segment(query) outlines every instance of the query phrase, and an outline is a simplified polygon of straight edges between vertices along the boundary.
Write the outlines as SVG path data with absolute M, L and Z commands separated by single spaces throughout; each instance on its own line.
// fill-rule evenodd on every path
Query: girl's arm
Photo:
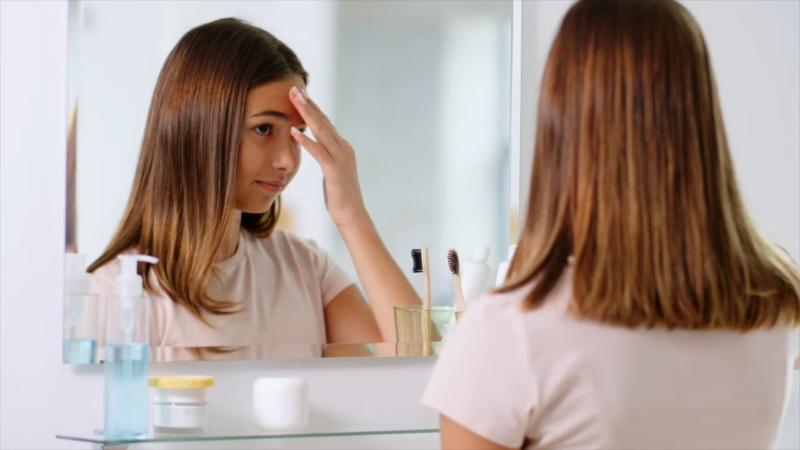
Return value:
M 395 341 L 394 306 L 407 305 L 421 304 L 420 298 L 384 245 L 365 207 L 358 180 L 355 152 L 348 142 L 341 137 L 325 115 L 307 96 L 294 87 L 288 96 L 313 133 L 317 143 L 294 128 L 291 135 L 321 164 L 325 182 L 326 204 L 330 214 L 346 243 L 369 301 L 369 305 L 379 328 L 384 342 Z M 351 310 L 358 315 L 361 308 L 352 305 L 344 309 Z M 334 305 L 336 298 L 328 308 Z
M 469 449 L 472 450 L 508 450 L 508 448 L 499 445 L 487 440 L 445 416 L 441 414 L 440 431 L 443 450 Z
M 360 291 L 356 285 L 351 285 L 334 298 L 324 309 L 327 339 L 328 344 L 365 344 L 383 341 L 378 325 L 370 307 L 365 301 Z

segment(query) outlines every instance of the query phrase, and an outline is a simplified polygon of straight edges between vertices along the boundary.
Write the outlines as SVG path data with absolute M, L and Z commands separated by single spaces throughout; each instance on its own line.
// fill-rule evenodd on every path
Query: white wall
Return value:
M 748 207 L 757 223 L 772 239 L 789 250 L 795 261 L 800 261 L 800 121 L 800 2 L 752 0 L 748 1 L 687 1 L 683 2 L 695 16 L 703 29 L 711 54 L 719 87 L 724 117 L 740 184 Z
M 421 2 L 341 2 L 338 11 L 338 34 L 335 100 L 331 118 L 358 153 L 359 175 L 365 203 L 392 256 L 404 271 L 409 270 L 409 249 L 424 246 L 430 250 L 432 302 L 436 305 L 454 304 L 453 282 L 444 258 L 449 248 L 456 248 L 464 258 L 472 257 L 475 244 L 491 246 L 490 267 L 496 267 L 508 243 L 508 122 L 508 112 L 509 46 L 510 2 L 455 2 L 446 0 Z M 344 243 L 336 232 L 335 246 L 328 249 L 353 277 L 356 272 Z M 422 277 L 410 276 L 411 283 L 422 293 Z

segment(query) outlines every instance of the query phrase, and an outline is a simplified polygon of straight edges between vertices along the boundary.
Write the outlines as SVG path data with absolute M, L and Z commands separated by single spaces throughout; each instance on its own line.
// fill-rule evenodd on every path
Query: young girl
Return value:
M 355 152 L 306 93 L 307 73 L 291 49 L 267 32 L 236 19 L 223 19 L 197 27 L 184 35 L 166 60 L 155 88 L 131 196 L 118 230 L 102 256 L 91 265 L 95 293 L 112 294 L 119 269 L 118 254 L 139 253 L 158 257 L 159 264 L 139 266 L 152 302 L 151 346 L 160 347 L 220 347 L 279 344 L 371 343 L 395 340 L 393 306 L 419 303 L 418 296 L 381 241 L 362 200 L 356 168 Z M 369 300 L 368 305 L 355 284 L 326 252 L 313 242 L 274 229 L 280 213 L 280 195 L 299 170 L 302 145 L 321 164 L 328 211 L 346 242 Z M 306 127 L 311 128 L 317 142 L 302 134 Z M 101 326 L 101 346 L 105 329 Z
M 550 52 L 541 88 L 535 154 L 527 220 L 505 287 L 479 302 L 467 313 L 441 355 L 423 401 L 441 413 L 443 448 L 496 449 L 766 449 L 775 446 L 790 392 L 792 369 L 800 351 L 800 275 L 787 254 L 764 238 L 751 223 L 737 185 L 708 52 L 698 25 L 684 7 L 672 0 L 580 0 L 567 12 Z

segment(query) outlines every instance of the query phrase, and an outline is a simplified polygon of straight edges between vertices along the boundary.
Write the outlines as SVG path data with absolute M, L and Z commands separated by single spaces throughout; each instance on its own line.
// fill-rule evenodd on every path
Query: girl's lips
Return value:
M 281 183 L 270 182 L 260 181 L 256 181 L 256 185 L 257 184 L 263 188 L 271 192 L 280 192 L 284 189 L 285 185 Z

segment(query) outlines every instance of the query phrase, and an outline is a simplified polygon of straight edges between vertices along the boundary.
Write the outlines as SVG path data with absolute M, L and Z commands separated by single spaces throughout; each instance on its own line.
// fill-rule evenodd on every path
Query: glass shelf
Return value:
M 345 426 L 337 425 L 309 427 L 301 430 L 285 432 L 275 432 L 251 427 L 216 429 L 210 425 L 208 431 L 204 434 L 175 434 L 163 435 L 152 432 L 145 438 L 128 440 L 104 440 L 102 429 L 84 434 L 75 434 L 69 433 L 56 435 L 57 439 L 85 442 L 107 447 L 123 447 L 134 444 L 179 442 L 272 439 L 301 438 L 335 437 L 389 435 L 427 434 L 437 433 L 441 430 L 435 428 L 413 427 L 391 427 L 378 425 L 370 426 Z

